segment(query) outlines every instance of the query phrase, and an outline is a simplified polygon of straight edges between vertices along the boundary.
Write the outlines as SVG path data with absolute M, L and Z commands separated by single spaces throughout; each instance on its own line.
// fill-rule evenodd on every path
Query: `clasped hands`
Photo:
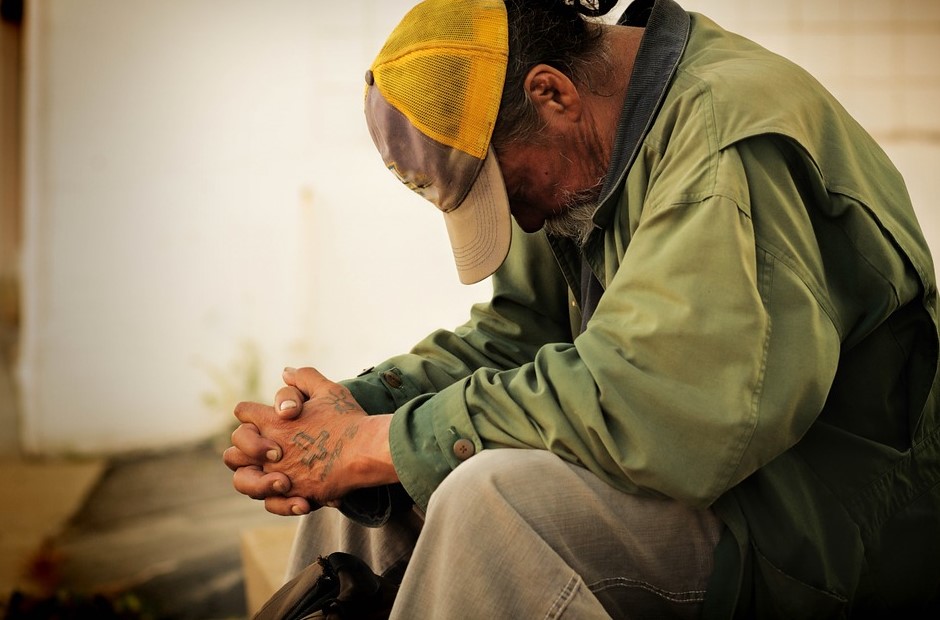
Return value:
M 267 511 L 280 515 L 302 515 L 325 505 L 338 506 L 344 495 L 357 488 L 397 482 L 398 478 L 391 461 L 388 439 L 388 427 L 392 415 L 367 415 L 346 387 L 329 380 L 313 368 L 286 368 L 282 376 L 286 385 L 276 393 L 273 406 L 249 402 L 239 403 L 233 411 L 240 424 L 232 434 L 232 445 L 223 454 L 223 462 L 234 472 L 233 483 L 237 491 L 264 502 Z

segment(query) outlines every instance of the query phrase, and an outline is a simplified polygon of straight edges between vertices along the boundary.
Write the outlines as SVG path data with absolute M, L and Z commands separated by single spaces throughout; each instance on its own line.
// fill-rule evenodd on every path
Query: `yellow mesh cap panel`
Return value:
M 486 154 L 499 106 L 505 75 L 508 52 L 506 13 L 502 0 L 427 0 L 410 11 L 391 35 L 373 64 L 372 69 L 376 85 L 388 102 L 404 114 L 415 127 L 430 138 L 482 160 Z

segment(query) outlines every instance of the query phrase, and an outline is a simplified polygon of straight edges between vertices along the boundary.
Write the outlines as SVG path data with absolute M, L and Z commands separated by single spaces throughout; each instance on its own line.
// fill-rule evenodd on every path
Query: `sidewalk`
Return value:
M 266 513 L 261 504 L 238 494 L 231 487 L 231 472 L 221 463 L 221 447 L 208 443 L 186 449 L 101 461 L 41 463 L 22 461 L 3 463 L 0 490 L 4 508 L 0 513 L 0 598 L 5 601 L 11 589 L 58 589 L 81 595 L 131 593 L 147 614 L 140 617 L 203 620 L 243 618 L 247 615 L 241 549 L 242 533 L 251 530 L 285 529 L 293 520 Z M 51 541 L 41 556 L 39 580 L 25 578 L 24 570 L 42 549 L 43 540 Z

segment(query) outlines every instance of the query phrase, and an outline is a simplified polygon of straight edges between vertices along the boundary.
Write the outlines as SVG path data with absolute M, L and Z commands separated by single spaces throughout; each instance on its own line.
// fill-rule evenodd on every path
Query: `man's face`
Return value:
M 566 179 L 559 162 L 560 158 L 545 145 L 515 144 L 496 153 L 506 188 L 512 215 L 523 230 L 527 232 L 534 232 L 542 228 L 546 219 L 560 212 L 564 207 L 561 188 Z
M 525 144 L 517 143 L 499 150 L 496 154 L 507 191 L 511 213 L 521 228 L 527 232 L 539 231 L 551 218 L 556 218 L 568 209 L 585 202 L 585 193 L 593 194 L 595 204 L 606 168 L 593 141 L 584 138 L 563 140 L 563 135 L 554 138 Z

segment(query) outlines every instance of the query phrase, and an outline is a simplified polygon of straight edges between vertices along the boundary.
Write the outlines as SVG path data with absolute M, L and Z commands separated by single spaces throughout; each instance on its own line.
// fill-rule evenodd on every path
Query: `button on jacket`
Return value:
M 713 508 L 726 524 L 706 602 L 706 613 L 794 617 L 830 617 L 921 601 L 940 584 L 940 427 L 938 419 L 936 287 L 933 264 L 900 175 L 874 141 L 812 77 L 791 63 L 667 0 L 632 5 L 623 20 L 647 25 L 605 189 L 584 258 L 603 290 L 596 307 L 582 308 L 582 252 L 570 243 L 515 229 L 510 256 L 493 278 L 493 299 L 473 308 L 470 321 L 452 332 L 441 331 L 347 385 L 369 412 L 394 412 L 390 435 L 393 460 L 405 491 L 421 507 L 449 471 L 480 450 L 507 447 L 544 449 L 585 467 L 621 491 L 669 497 L 694 506 Z M 392 391 L 378 377 L 394 367 L 402 384 Z M 582 331 L 582 309 L 591 314 Z

